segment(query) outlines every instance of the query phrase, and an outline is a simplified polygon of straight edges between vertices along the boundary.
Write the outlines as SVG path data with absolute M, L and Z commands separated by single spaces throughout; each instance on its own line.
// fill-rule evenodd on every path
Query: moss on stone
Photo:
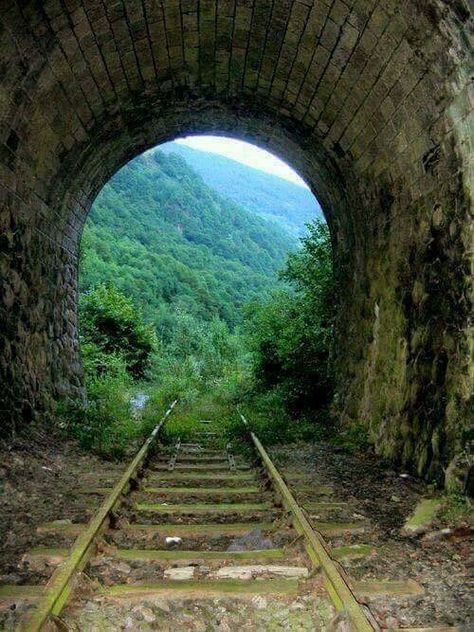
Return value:
M 435 517 L 442 507 L 442 500 L 438 498 L 433 498 L 429 499 L 422 499 L 417 505 L 413 513 L 405 523 L 402 532 L 407 535 L 416 535 L 425 532 L 429 527 Z

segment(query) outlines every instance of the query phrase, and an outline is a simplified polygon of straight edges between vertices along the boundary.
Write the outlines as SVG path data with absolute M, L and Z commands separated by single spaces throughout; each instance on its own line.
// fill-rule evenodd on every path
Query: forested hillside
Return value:
M 217 154 L 194 149 L 179 143 L 172 142 L 160 146 L 160 150 L 168 154 L 173 153 L 180 155 L 204 180 L 207 184 L 222 195 L 230 198 L 240 205 L 261 217 L 276 222 L 289 233 L 299 237 L 304 235 L 307 224 L 322 216 L 321 208 L 312 194 L 308 189 L 260 170 L 249 167 L 241 163 Z
M 180 156 L 155 150 L 130 162 L 111 179 L 96 199 L 81 241 L 80 294 L 80 341 L 87 388 L 87 402 L 65 402 L 60 422 L 87 448 L 109 456 L 121 456 L 148 433 L 171 401 L 179 397 L 184 435 L 194 421 L 185 412 L 198 401 L 206 414 L 235 420 L 236 405 L 248 412 L 267 440 L 288 438 L 313 431 L 311 423 L 294 425 L 293 420 L 307 415 L 322 418 L 331 394 L 330 358 L 331 324 L 333 306 L 330 243 L 326 225 L 315 222 L 302 242 L 274 222 L 268 221 L 214 191 Z M 132 402 L 141 401 L 144 409 L 139 413 L 133 410 Z M 258 178 L 244 183 L 248 191 Z M 228 433 L 241 432 L 241 423 Z
M 215 192 L 180 157 L 155 151 L 135 159 L 120 170 L 103 189 L 96 200 L 85 228 L 82 245 L 80 288 L 83 292 L 102 283 L 112 283 L 143 309 L 147 320 L 154 323 L 163 334 L 171 327 L 175 312 L 184 312 L 204 321 L 219 317 L 232 327 L 240 320 L 239 307 L 250 299 L 260 296 L 276 284 L 276 272 L 283 264 L 287 251 L 296 246 L 296 240 L 276 225 L 265 221 Z

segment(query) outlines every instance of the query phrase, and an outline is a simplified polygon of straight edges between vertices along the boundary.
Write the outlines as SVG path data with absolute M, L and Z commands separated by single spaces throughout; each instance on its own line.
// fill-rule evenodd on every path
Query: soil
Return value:
M 348 534 L 328 539 L 333 547 L 354 543 L 362 543 L 374 546 L 375 551 L 367 557 L 343 561 L 343 565 L 350 578 L 356 580 L 415 580 L 424 590 L 424 594 L 404 599 L 379 598 L 371 600 L 370 607 L 380 624 L 390 627 L 458 625 L 464 630 L 472 629 L 474 614 L 470 592 L 474 562 L 472 555 L 474 538 L 473 521 L 461 515 L 456 522 L 436 518 L 426 532 L 416 537 L 403 537 L 401 529 L 421 498 L 437 496 L 436 490 L 421 481 L 395 470 L 384 460 L 369 452 L 351 454 L 326 442 L 315 444 L 300 443 L 296 445 L 275 447 L 269 451 L 280 470 L 288 473 L 287 481 L 291 489 L 291 475 L 295 470 L 306 479 L 305 486 L 328 485 L 335 491 L 329 500 L 347 502 L 342 519 L 360 521 L 364 528 L 362 533 Z M 313 519 L 328 519 L 328 514 L 317 516 L 313 515 Z
M 55 520 L 70 520 L 74 522 L 87 522 L 101 501 L 101 497 L 78 494 L 78 490 L 92 473 L 96 477 L 100 471 L 123 471 L 123 464 L 107 462 L 85 452 L 74 442 L 65 440 L 58 436 L 37 432 L 28 440 L 19 438 L 0 448 L 0 584 L 12 584 L 35 583 L 21 561 L 23 554 L 30 548 L 38 545 L 37 526 Z M 56 540 L 54 547 L 63 545 Z

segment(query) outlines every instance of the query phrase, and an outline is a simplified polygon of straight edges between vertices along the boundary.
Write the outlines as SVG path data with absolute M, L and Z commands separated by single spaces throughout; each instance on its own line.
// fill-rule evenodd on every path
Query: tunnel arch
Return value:
M 464 447 L 471 389 L 469 319 L 472 290 L 472 112 L 473 108 L 470 60 L 473 20 L 465 0 L 272 0 L 137 0 L 117 1 L 88 0 L 0 1 L 1 31 L 0 152 L 2 317 L 0 370 L 4 386 L 0 405 L 6 430 L 52 414 L 58 399 L 82 396 L 82 377 L 77 341 L 77 247 L 85 217 L 98 190 L 122 164 L 151 146 L 180 135 L 194 133 L 227 133 L 263 146 L 295 166 L 319 198 L 331 228 L 339 274 L 340 315 L 337 326 L 335 411 L 345 423 L 365 425 L 379 451 L 428 477 L 442 479 L 445 467 Z

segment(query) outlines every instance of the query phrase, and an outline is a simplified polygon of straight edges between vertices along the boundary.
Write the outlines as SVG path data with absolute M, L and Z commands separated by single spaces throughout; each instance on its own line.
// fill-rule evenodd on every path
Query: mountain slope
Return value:
M 305 225 L 318 217 L 322 217 L 322 211 L 317 201 L 308 189 L 260 170 L 252 168 L 234 160 L 209 152 L 198 150 L 176 142 L 170 142 L 160 146 L 160 150 L 168 154 L 174 153 L 182 157 L 204 180 L 212 188 L 222 195 L 230 198 L 247 209 L 263 218 L 273 220 L 292 235 L 301 236 L 306 232 Z
M 178 309 L 205 321 L 218 316 L 232 326 L 240 321 L 239 307 L 246 301 L 267 291 L 277 283 L 275 273 L 281 266 L 288 250 L 296 246 L 296 241 L 276 225 L 265 221 L 215 192 L 178 156 L 155 151 L 141 156 L 127 164 L 104 187 L 95 201 L 86 225 L 82 242 L 80 289 L 84 291 L 101 282 L 112 282 L 144 308 L 146 317 L 165 330 Z

